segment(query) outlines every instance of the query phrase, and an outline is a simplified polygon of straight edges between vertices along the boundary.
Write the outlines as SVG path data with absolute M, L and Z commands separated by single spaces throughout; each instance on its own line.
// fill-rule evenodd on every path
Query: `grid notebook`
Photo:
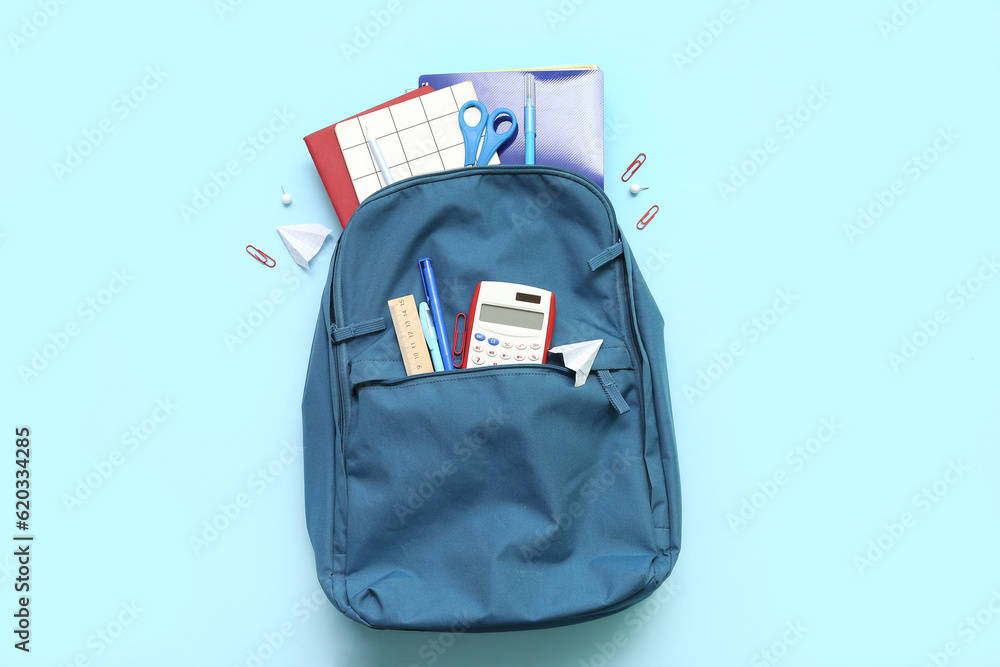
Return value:
M 385 185 L 366 140 L 365 130 L 369 138 L 376 138 L 380 149 L 395 180 L 464 166 L 465 147 L 458 120 L 458 111 L 465 102 L 477 99 L 474 86 L 469 80 L 376 111 L 343 121 L 334 127 L 358 200 L 362 201 Z M 499 158 L 495 154 L 488 164 L 500 164 Z

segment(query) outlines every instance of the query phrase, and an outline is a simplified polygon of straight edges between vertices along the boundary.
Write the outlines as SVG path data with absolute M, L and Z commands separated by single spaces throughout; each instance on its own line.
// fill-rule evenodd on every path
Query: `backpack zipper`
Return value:
M 470 368 L 456 368 L 452 370 L 431 372 L 417 375 L 367 379 L 357 382 L 351 391 L 356 392 L 371 385 L 392 386 L 423 380 L 435 380 L 445 377 L 459 375 L 503 375 L 509 372 L 532 372 L 536 374 L 540 371 L 553 373 L 575 379 L 575 371 L 565 367 L 552 364 L 538 364 L 527 363 L 519 364 L 474 367 Z

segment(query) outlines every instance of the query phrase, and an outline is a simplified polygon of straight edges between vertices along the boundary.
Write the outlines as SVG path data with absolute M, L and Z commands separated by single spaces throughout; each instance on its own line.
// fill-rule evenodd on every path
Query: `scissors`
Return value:
M 491 113 L 487 114 L 485 105 L 478 101 L 472 100 L 465 103 L 461 108 L 459 114 L 459 123 L 463 134 L 465 147 L 465 166 L 475 165 L 479 166 L 486 165 L 499 148 L 516 134 L 517 126 L 516 118 L 513 112 L 505 108 L 497 108 Z M 465 112 L 470 106 L 478 109 L 480 116 L 476 125 L 469 125 L 465 119 Z M 497 131 L 497 126 L 503 121 L 510 121 L 510 127 L 501 133 Z M 478 161 L 476 156 L 480 139 L 486 130 Z

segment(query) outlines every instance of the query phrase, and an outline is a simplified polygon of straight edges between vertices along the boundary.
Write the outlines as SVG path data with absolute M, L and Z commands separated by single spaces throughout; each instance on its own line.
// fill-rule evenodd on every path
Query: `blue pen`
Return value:
M 418 309 L 422 328 L 424 335 L 431 357 L 434 371 L 439 371 L 443 370 L 443 364 L 436 333 L 435 327 L 431 320 L 430 311 L 429 307 L 426 302 L 421 302 Z
M 535 105 L 534 100 L 535 96 L 534 75 L 530 73 L 526 73 L 525 78 L 525 104 L 524 108 L 525 138 L 525 165 L 531 165 L 535 164 Z
M 434 326 L 436 330 L 438 343 L 441 349 L 450 350 L 448 337 L 444 322 L 441 306 L 431 263 L 427 256 L 418 261 L 425 294 Z M 454 370 L 451 354 L 444 354 L 442 358 L 442 365 L 444 370 Z

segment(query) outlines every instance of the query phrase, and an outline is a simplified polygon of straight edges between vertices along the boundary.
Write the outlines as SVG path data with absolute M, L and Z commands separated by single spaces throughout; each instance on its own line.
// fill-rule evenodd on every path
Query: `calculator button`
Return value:
M 541 348 L 541 344 L 536 342 L 537 343 L 531 343 L 530 347 L 534 350 L 537 350 Z
M 514 359 L 517 361 L 524 361 L 525 357 L 523 354 L 515 354 Z
M 528 358 L 532 361 L 538 361 L 541 357 L 537 354 L 530 354 Z
M 521 350 L 522 350 L 526 349 L 527 345 L 524 343 L 520 343 L 516 345 L 516 349 Z
M 506 349 L 510 349 L 513 345 L 510 341 L 505 341 L 502 343 L 502 347 Z
M 499 340 L 496 338 L 490 338 L 486 341 L 492 346 L 495 346 L 499 344 Z
M 487 355 L 491 357 L 495 357 L 497 355 L 497 351 L 494 349 L 491 349 L 487 350 Z
M 485 340 L 485 335 L 481 333 L 476 333 L 475 332 L 474 337 L 476 340 L 481 341 Z
M 485 361 L 482 355 L 475 355 L 471 360 L 473 364 L 478 365 L 482 365 Z
M 483 347 L 482 345 L 477 344 L 473 346 L 473 350 L 476 352 L 482 352 L 484 348 Z
M 505 360 L 509 360 L 511 359 L 511 355 L 505 352 L 500 354 L 501 359 Z

